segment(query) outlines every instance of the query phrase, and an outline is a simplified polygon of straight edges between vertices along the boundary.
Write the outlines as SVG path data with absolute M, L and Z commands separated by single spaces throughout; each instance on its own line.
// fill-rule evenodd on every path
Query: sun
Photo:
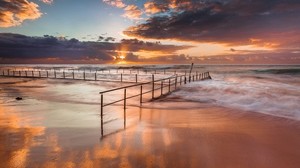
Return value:
M 125 56 L 122 55 L 118 57 L 121 59 L 122 60 L 126 59 L 125 58 Z

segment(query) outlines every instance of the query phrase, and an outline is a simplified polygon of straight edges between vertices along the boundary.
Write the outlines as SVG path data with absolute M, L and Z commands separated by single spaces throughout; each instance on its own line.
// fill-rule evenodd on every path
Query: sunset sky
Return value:
M 142 63 L 146 64 L 159 63 L 163 64 L 170 63 L 189 63 L 193 62 L 207 64 L 300 64 L 300 0 L 294 0 L 84 0 L 0 0 L 0 63 L 124 63 Z

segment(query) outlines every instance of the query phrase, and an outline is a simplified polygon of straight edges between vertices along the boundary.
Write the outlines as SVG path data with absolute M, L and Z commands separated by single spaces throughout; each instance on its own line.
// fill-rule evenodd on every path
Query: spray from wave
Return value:
M 299 69 L 273 69 L 251 70 L 244 70 L 242 71 L 233 71 L 233 70 L 222 73 L 219 70 L 218 73 L 212 74 L 214 80 L 202 81 L 188 84 L 184 86 L 178 91 L 169 96 L 169 98 L 179 98 L 190 101 L 195 101 L 205 103 L 210 103 L 221 106 L 264 113 L 267 114 L 293 119 L 300 120 L 300 82 Z

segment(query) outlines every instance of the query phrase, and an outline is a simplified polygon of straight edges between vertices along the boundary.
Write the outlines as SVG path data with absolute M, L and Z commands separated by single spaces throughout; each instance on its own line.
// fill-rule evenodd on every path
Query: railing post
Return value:
M 101 124 L 101 134 L 103 137 L 103 94 L 101 94 L 101 100 L 100 98 L 101 103 L 100 101 L 101 106 L 100 110 Z
M 182 76 L 180 76 L 180 85 L 182 85 Z
M 169 77 L 169 81 L 168 92 L 170 92 L 170 88 L 171 82 Z
M 184 77 L 184 84 L 186 84 L 187 79 L 186 78 L 186 74 Z
M 46 71 L 46 75 L 48 79 L 48 71 Z
M 143 86 L 141 84 L 140 89 L 140 107 L 142 104 L 142 96 L 143 92 L 142 89 L 143 91 Z
M 152 99 L 154 99 L 154 75 L 152 73 Z
M 175 81 L 175 91 L 177 87 L 177 76 L 176 74 Z
M 33 71 L 31 71 L 32 73 L 32 77 L 34 77 L 34 75 Z
M 162 80 L 161 83 L 161 95 L 163 95 L 163 81 L 165 80 Z
M 19 69 L 19 76 L 21 76 L 21 71 Z
M 84 75 L 86 75 L 84 70 L 83 74 L 84 80 L 86 80 L 86 76 Z
M 124 90 L 124 109 L 126 109 L 126 87 Z
M 95 73 L 95 82 L 97 79 L 97 73 Z
M 135 78 L 136 84 L 138 82 L 137 79 L 137 74 L 135 74 Z
M 65 80 L 65 71 L 63 71 L 63 77 Z
M 25 69 L 25 75 L 27 78 L 28 74 L 27 76 L 27 71 Z
M 123 76 L 121 72 L 121 81 L 122 83 L 123 81 L 123 77 L 122 76 Z
M 72 78 L 74 79 L 75 78 L 74 71 L 72 73 Z
M 126 87 L 124 90 L 124 129 L 126 126 Z
M 41 79 L 41 72 L 39 70 L 39 76 Z
M 54 78 L 56 78 L 56 71 L 54 69 Z

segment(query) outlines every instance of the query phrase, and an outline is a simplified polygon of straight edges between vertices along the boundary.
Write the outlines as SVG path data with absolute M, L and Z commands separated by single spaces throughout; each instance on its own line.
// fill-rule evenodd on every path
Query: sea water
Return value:
M 234 65 L 216 65 L 212 66 L 197 66 L 197 68 L 209 71 L 212 77 L 212 80 L 199 81 L 187 84 L 182 87 L 176 92 L 169 96 L 170 99 L 179 98 L 188 101 L 192 101 L 227 107 L 254 112 L 258 112 L 276 116 L 299 120 L 300 120 L 300 66 L 294 65 Z
M 201 72 L 209 71 L 213 80 L 196 81 L 182 86 L 176 91 L 169 95 L 166 99 L 173 102 L 174 98 L 184 101 L 190 101 L 208 104 L 261 113 L 298 120 L 300 120 L 300 65 L 196 65 L 193 68 L 192 72 L 196 71 Z M 36 93 L 32 97 L 39 95 L 38 99 L 42 99 L 51 102 L 53 99 L 77 104 L 91 102 L 98 105 L 99 97 L 98 91 L 102 91 L 108 88 L 120 86 L 116 83 L 106 84 L 106 86 L 100 86 L 95 83 L 90 83 L 83 81 L 79 84 L 72 84 L 71 79 L 65 86 L 63 82 L 56 85 L 54 81 L 51 90 L 55 90 L 55 94 L 53 91 L 46 96 L 40 96 L 45 93 L 40 94 Z M 119 69 L 146 70 L 153 70 L 173 72 L 165 76 L 173 75 L 175 73 L 189 73 L 190 65 L 69 65 L 1 65 L 2 69 L 15 67 L 19 68 L 44 69 L 77 69 L 82 70 L 86 69 L 91 70 Z M 22 79 L 18 78 L 10 78 L 0 77 L 0 89 L 2 89 L 0 99 L 2 103 L 12 101 L 11 97 L 17 96 L 20 89 L 16 83 L 23 83 L 22 88 L 38 87 L 49 86 L 49 81 L 41 84 L 37 82 L 40 86 L 35 85 L 36 80 L 26 78 Z M 36 86 L 26 86 L 28 82 Z M 43 92 L 50 89 L 44 88 Z M 87 94 L 82 94 L 81 89 Z M 85 86 L 90 86 L 85 90 Z M 67 86 L 71 89 L 66 90 Z M 80 90 L 76 89 L 80 87 Z

